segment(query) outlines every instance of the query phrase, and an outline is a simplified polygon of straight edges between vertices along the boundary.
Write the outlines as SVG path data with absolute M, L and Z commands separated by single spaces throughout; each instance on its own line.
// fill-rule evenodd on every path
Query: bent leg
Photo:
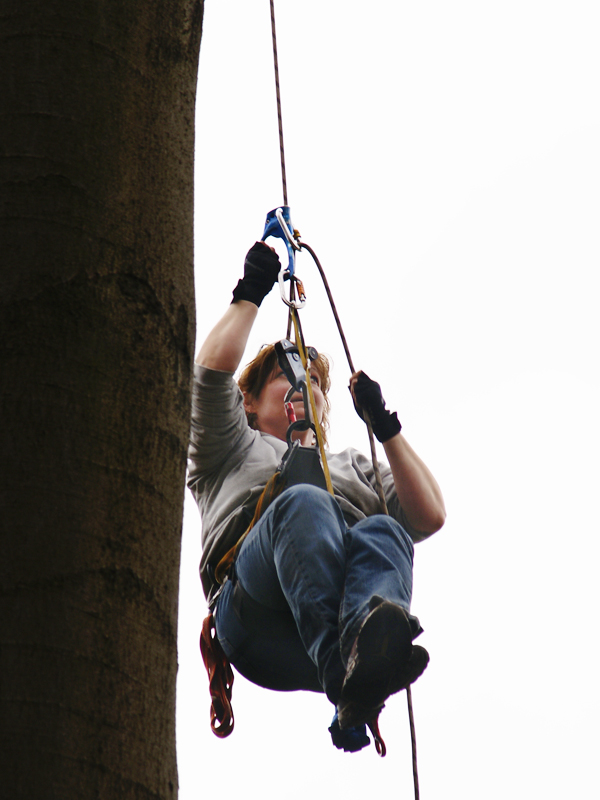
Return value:
M 373 596 L 395 603 L 409 612 L 412 592 L 412 574 L 414 547 L 411 538 L 397 521 L 386 515 L 375 515 L 362 520 L 347 531 L 346 538 L 347 555 L 345 589 L 340 610 L 340 635 L 342 655 L 346 661 L 361 624 L 370 611 L 369 604 Z
M 339 650 L 339 622 L 340 602 L 344 588 L 346 553 L 344 540 L 346 525 L 337 502 L 326 492 L 310 485 L 297 485 L 283 492 L 269 507 L 243 543 L 236 561 L 236 573 L 243 588 L 255 601 L 275 611 L 289 608 L 295 621 L 300 638 L 310 658 L 317 667 L 320 682 L 332 702 L 337 701 L 345 673 Z
M 269 687 L 275 677 L 266 677 L 274 663 L 281 670 L 288 658 L 289 669 L 297 668 L 306 685 L 292 688 L 315 689 L 314 672 L 307 664 L 306 653 L 317 669 L 318 681 L 334 704 L 338 701 L 345 675 L 348 656 L 361 624 L 369 612 L 369 601 L 376 595 L 409 610 L 411 601 L 413 545 L 409 536 L 394 519 L 379 515 L 365 519 L 348 529 L 337 502 L 327 492 L 309 485 L 297 485 L 285 491 L 270 506 L 246 538 L 235 562 L 236 579 L 262 613 L 264 633 L 268 640 L 259 645 L 259 637 L 242 628 L 235 633 L 237 644 L 230 642 L 228 655 L 241 672 L 255 682 Z M 305 653 L 301 653 L 291 638 L 276 631 L 278 614 L 293 622 Z M 216 616 L 219 637 L 223 636 L 226 618 L 230 630 L 235 629 L 234 616 L 220 599 Z M 242 646 L 245 665 L 241 668 Z
M 258 604 L 247 595 L 235 578 L 226 582 L 218 599 L 215 611 L 215 619 L 218 639 L 228 659 L 242 675 L 255 684 L 275 691 L 290 691 L 305 690 L 319 692 L 323 691 L 319 681 L 316 667 L 307 654 L 290 611 L 274 611 Z

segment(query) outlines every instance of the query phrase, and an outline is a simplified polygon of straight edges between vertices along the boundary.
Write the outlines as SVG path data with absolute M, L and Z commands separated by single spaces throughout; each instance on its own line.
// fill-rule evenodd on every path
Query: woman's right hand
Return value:
M 261 241 L 256 243 L 247 253 L 244 266 L 244 276 L 238 283 L 233 292 L 233 302 L 245 300 L 254 303 L 258 308 L 266 296 L 271 290 L 278 277 L 281 267 L 279 257 L 273 248 Z
M 214 370 L 235 372 L 240 363 L 261 302 L 270 291 L 278 277 L 281 267 L 277 252 L 263 242 L 257 242 L 250 250 L 246 256 L 244 267 L 244 276 L 238 283 L 233 293 L 233 300 L 223 317 L 214 327 L 204 342 L 196 359 L 196 363 Z

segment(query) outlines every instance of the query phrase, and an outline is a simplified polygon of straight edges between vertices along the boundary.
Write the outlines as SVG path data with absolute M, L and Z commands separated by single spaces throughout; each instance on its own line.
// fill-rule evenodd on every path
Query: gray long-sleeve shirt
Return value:
M 243 397 L 231 373 L 212 370 L 196 365 L 194 375 L 188 485 L 197 501 L 202 517 L 202 540 L 203 552 L 200 571 L 204 590 L 207 597 L 213 585 L 208 565 L 216 566 L 221 557 L 232 547 L 247 528 L 262 490 L 279 465 L 287 447 L 286 443 L 273 436 L 249 428 L 243 405 Z M 351 447 L 338 454 L 326 454 L 335 495 L 347 524 L 351 525 L 364 518 L 381 512 L 371 461 Z M 426 537 L 409 525 L 396 495 L 391 469 L 381 463 L 380 468 L 389 512 L 405 529 L 415 542 Z

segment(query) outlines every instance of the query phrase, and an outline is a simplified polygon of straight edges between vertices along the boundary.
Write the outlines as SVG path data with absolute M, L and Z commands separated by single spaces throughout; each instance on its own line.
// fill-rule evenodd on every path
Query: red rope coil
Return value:
M 212 732 L 219 738 L 225 738 L 232 733 L 234 726 L 234 717 L 231 702 L 234 677 L 231 666 L 216 636 L 216 629 L 213 615 L 209 614 L 203 622 L 200 640 L 200 648 L 205 667 L 209 678 L 209 688 L 211 699 L 210 715 Z

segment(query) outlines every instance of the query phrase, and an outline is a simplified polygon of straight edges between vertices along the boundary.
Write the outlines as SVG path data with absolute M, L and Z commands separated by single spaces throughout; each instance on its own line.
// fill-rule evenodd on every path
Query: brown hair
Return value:
M 269 344 L 262 347 L 257 355 L 243 370 L 238 380 L 238 384 L 241 391 L 255 399 L 258 399 L 262 390 L 278 366 L 277 356 L 274 344 Z M 327 433 L 329 425 L 329 418 L 330 405 L 328 394 L 331 385 L 330 376 L 330 362 L 325 355 L 319 354 L 318 358 L 311 362 L 311 366 L 315 368 L 320 378 L 320 387 L 324 398 L 323 417 L 321 423 L 324 440 L 327 444 Z M 247 413 L 248 424 L 251 428 L 256 429 L 256 413 Z

